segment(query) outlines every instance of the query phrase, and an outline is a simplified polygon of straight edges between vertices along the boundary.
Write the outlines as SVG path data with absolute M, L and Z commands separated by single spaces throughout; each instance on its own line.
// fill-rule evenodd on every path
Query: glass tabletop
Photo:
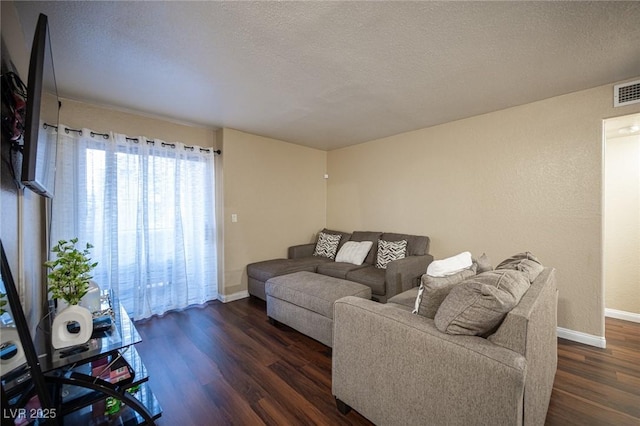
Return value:
M 113 323 L 110 330 L 95 332 L 87 343 L 80 345 L 55 350 L 51 345 L 50 333 L 53 314 L 49 315 L 49 321 L 45 321 L 44 327 L 39 327 L 36 334 L 35 345 L 42 372 L 45 373 L 63 367 L 90 361 L 110 352 L 118 350 L 140 342 L 141 338 L 123 306 L 119 302 L 112 293 L 103 299 L 103 308 L 111 306 L 113 313 Z

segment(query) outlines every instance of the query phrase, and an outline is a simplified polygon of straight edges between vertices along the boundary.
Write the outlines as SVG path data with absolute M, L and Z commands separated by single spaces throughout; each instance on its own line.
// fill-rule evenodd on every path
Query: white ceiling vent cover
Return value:
M 640 103 L 640 80 L 630 82 L 621 84 L 619 84 L 614 86 L 614 107 L 624 106 L 633 104 Z

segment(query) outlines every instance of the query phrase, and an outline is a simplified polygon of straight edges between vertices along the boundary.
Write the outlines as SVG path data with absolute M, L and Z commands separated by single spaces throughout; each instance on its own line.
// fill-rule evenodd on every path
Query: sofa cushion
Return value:
M 501 262 L 496 268 L 497 270 L 504 269 L 511 269 L 520 271 L 526 274 L 530 282 L 533 282 L 542 271 L 544 267 L 534 255 L 529 252 L 522 252 L 524 253 L 519 253 L 508 258 Z
M 360 242 L 365 241 L 369 241 L 373 242 L 372 247 L 367 256 L 364 262 L 371 265 L 374 265 L 376 260 L 377 250 L 377 244 L 379 239 L 381 239 L 382 232 L 372 231 L 354 231 L 351 235 L 350 240 Z
M 525 274 L 519 271 L 507 269 L 490 271 L 476 275 L 453 287 L 448 295 L 442 303 L 435 316 L 435 325 L 441 331 L 449 334 L 472 335 L 486 335 L 496 329 L 509 311 L 515 307 L 529 287 L 530 284 Z
M 356 265 L 352 263 L 342 262 L 326 262 L 319 265 L 316 270 L 317 273 L 320 274 L 337 278 L 345 279 L 348 272 L 349 272 L 363 267 L 367 265 Z
M 415 302 L 419 291 L 419 287 L 414 287 L 388 299 L 387 304 L 394 305 L 400 309 L 411 312 L 414 308 Z
M 330 259 L 322 257 L 313 257 L 309 257 L 292 259 L 276 259 L 258 262 L 247 265 L 247 276 L 264 283 L 272 277 L 301 271 L 315 272 L 318 265 L 325 263 L 333 263 Z
M 430 241 L 428 237 L 424 236 L 394 233 L 383 233 L 380 239 L 387 241 L 399 241 L 403 240 L 407 241 L 407 256 L 425 255 L 429 253 L 429 245 Z
M 407 240 L 395 241 L 378 240 L 378 250 L 376 264 L 376 268 L 386 269 L 388 263 L 397 260 L 405 258 L 407 251 Z
M 316 256 L 325 257 L 330 259 L 334 259 L 337 252 L 339 243 L 341 239 L 341 235 L 335 234 L 331 234 L 320 232 L 318 238 L 315 249 L 313 255 Z
M 369 286 L 371 289 L 373 294 L 381 295 L 385 295 L 385 270 L 371 266 L 365 266 L 347 273 L 346 279 Z
M 457 273 L 443 277 L 434 277 L 424 273 L 421 279 L 421 283 L 419 291 L 415 301 L 414 313 L 433 319 L 440 306 L 452 289 L 466 279 L 476 275 L 476 266 L 474 263 L 472 266 Z
M 340 249 L 336 255 L 335 262 L 344 262 L 356 265 L 361 265 L 371 250 L 373 243 L 372 241 L 347 241 Z
M 528 252 L 524 252 L 518 253 L 509 257 L 501 262 L 496 267 L 497 270 L 500 266 L 503 266 L 509 264 L 516 263 L 522 259 L 526 259 L 531 260 L 537 263 L 541 263 L 537 257 L 530 252 L 526 251 Z

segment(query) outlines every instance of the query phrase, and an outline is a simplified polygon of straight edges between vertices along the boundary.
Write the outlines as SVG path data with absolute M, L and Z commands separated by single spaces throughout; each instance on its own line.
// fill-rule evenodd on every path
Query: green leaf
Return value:
M 74 238 L 68 241 L 64 240 L 58 241 L 58 244 L 50 250 L 57 255 L 55 260 L 45 261 L 44 265 L 52 271 L 47 276 L 49 280 L 48 290 L 54 298 L 64 300 L 71 305 L 77 304 L 83 296 L 87 293 L 91 276 L 89 272 L 97 266 L 98 262 L 91 263 L 90 254 L 90 250 L 93 246 L 87 242 L 85 250 L 80 251 L 76 247 L 79 238 Z

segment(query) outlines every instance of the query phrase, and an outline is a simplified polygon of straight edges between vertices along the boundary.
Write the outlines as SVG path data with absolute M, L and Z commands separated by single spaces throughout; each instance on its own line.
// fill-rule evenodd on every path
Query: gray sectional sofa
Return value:
M 556 313 L 557 309 L 557 292 L 554 268 L 543 268 L 514 307 L 488 336 L 447 334 L 439 329 L 438 315 L 433 319 L 412 313 L 419 289 L 412 289 L 393 298 L 383 305 L 355 297 L 340 298 L 334 306 L 332 389 L 340 411 L 344 413 L 353 408 L 377 425 L 544 425 L 557 365 Z
M 340 236 L 339 248 L 348 241 L 371 241 L 373 245 L 362 265 L 335 261 L 326 257 L 313 255 L 317 242 L 289 247 L 287 259 L 276 259 L 258 262 L 247 265 L 248 289 L 250 295 L 266 300 L 265 283 L 271 278 L 296 272 L 307 271 L 355 282 L 366 285 L 371 288 L 373 300 L 384 303 L 391 297 L 418 285 L 420 278 L 433 258 L 429 253 L 430 237 L 386 232 L 357 231 L 350 233 L 325 229 L 321 232 Z M 377 245 L 379 240 L 388 241 L 407 241 L 406 258 L 393 261 L 386 265 L 386 269 L 376 268 Z

